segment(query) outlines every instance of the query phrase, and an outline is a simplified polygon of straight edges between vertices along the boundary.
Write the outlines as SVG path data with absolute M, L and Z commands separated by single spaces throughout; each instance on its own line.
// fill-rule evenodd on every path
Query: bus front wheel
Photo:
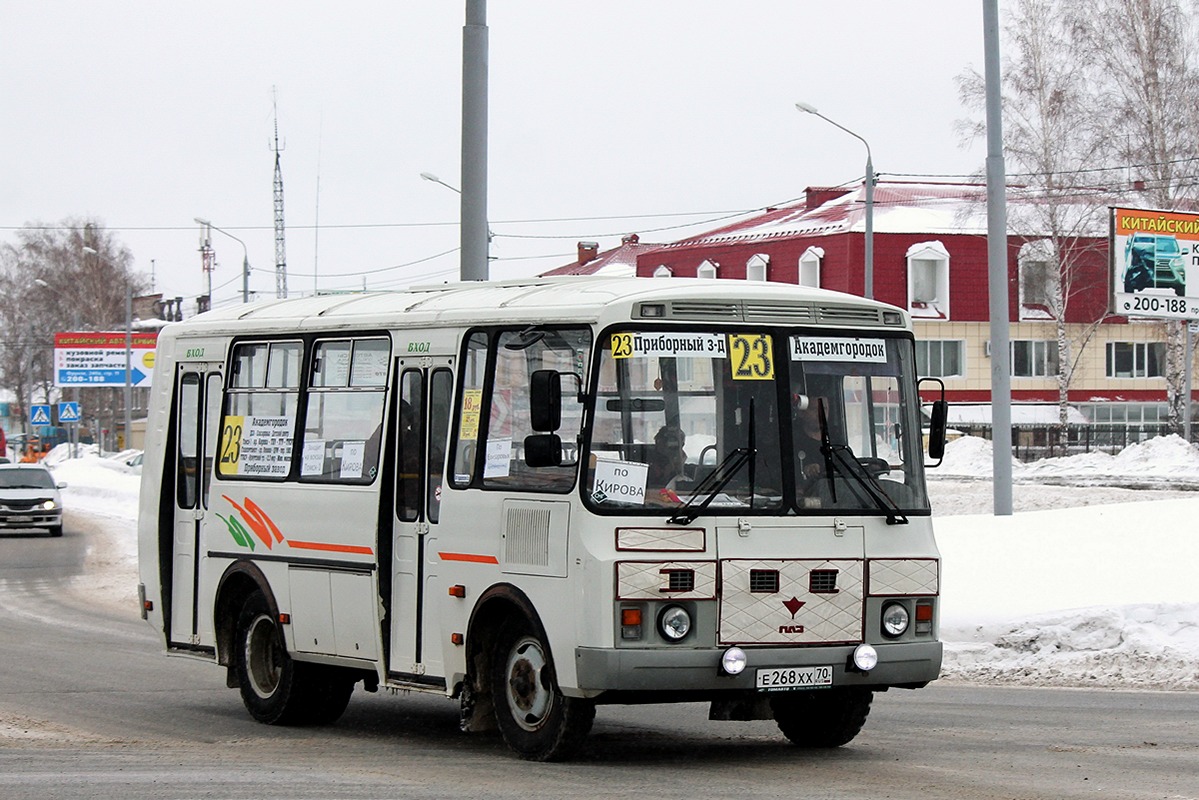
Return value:
M 265 595 L 257 590 L 245 600 L 238 620 L 236 646 L 236 669 L 241 695 L 246 708 L 255 719 L 266 724 L 294 725 L 311 724 L 328 724 L 336 721 L 346 709 L 355 684 L 332 667 L 295 662 L 287 652 L 278 622 L 271 614 Z
M 594 703 L 587 699 L 565 697 L 559 689 L 547 646 L 527 622 L 512 619 L 502 627 L 498 636 L 492 666 L 492 695 L 498 727 L 507 745 L 524 759 L 538 761 L 557 761 L 567 759 L 577 751 L 591 728 L 595 713 Z
M 851 741 L 861 730 L 869 713 L 873 696 L 871 690 L 853 687 L 828 689 L 810 692 L 783 693 L 771 697 L 771 706 L 777 726 L 791 742 L 802 747 L 819 748 L 839 747 Z

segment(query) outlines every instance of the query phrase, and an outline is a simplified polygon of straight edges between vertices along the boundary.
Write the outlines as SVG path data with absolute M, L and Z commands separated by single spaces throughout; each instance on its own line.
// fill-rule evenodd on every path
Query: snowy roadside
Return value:
M 1016 515 L 991 517 L 991 485 L 985 480 L 965 481 L 947 476 L 930 484 L 938 542 L 943 556 L 941 637 L 946 644 L 943 678 L 979 683 L 1199 690 L 1199 590 L 1190 573 L 1199 560 L 1199 540 L 1187 526 L 1199 516 L 1199 494 L 1087 486 L 1068 487 L 1029 483 L 1014 487 Z M 58 478 L 69 483 L 63 495 L 69 514 L 85 514 L 97 530 L 86 560 L 86 571 L 72 586 L 81 603 L 100 604 L 121 613 L 136 613 L 137 551 L 135 534 L 139 480 L 118 460 L 91 456 L 51 464 Z M 1172 476 L 1199 481 L 1199 454 L 1189 463 L 1193 448 L 1167 437 L 1137 456 L 1141 476 L 1155 476 L 1165 484 Z M 1069 479 L 1068 458 L 1038 468 L 1064 481 Z M 985 449 L 967 441 L 973 455 L 947 454 L 947 463 L 980 458 Z M 959 467 L 986 478 L 990 464 Z M 1103 479 L 1117 484 L 1122 479 L 1111 463 Z M 1094 480 L 1097 469 L 1083 476 Z

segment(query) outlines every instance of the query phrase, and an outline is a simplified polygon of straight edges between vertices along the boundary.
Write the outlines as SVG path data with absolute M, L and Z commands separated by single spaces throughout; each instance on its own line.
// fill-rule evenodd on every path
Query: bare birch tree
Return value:
M 1097 77 L 1095 107 L 1102 118 L 1101 155 L 1105 162 L 1128 165 L 1129 179 L 1119 201 L 1152 208 L 1190 210 L 1196 207 L 1195 161 L 1199 148 L 1199 73 L 1196 62 L 1194 5 L 1176 0 L 1083 0 L 1070 4 L 1072 25 L 1089 55 L 1090 72 Z M 1165 322 L 1167 346 L 1165 374 L 1167 384 L 1168 422 L 1179 431 L 1185 398 L 1185 325 L 1180 321 Z
M 1066 313 L 1073 299 L 1095 289 L 1093 276 L 1082 269 L 1088 251 L 1104 230 L 1108 197 L 1104 192 L 1080 185 L 1079 178 L 1098 158 L 1103 148 L 1089 108 L 1091 93 L 1086 72 L 1077 68 L 1083 54 L 1068 10 L 1054 0 L 1016 0 L 1006 18 L 1003 78 L 1004 137 L 1005 159 L 1021 186 L 1010 188 L 1009 231 L 1035 245 L 1024 249 L 1018 263 L 1021 318 L 1053 320 L 1056 331 L 1059 422 L 1064 425 L 1068 420 L 1069 389 L 1083 352 L 1101 318 L 1087 321 L 1082 335 L 1072 340 Z M 959 78 L 960 95 L 967 106 L 981 112 L 986 98 L 983 77 L 970 71 Z M 986 133 L 981 120 L 961 126 L 970 138 Z
M 68 219 L 53 225 L 31 224 L 17 232 L 16 243 L 0 245 L 0 325 L 3 329 L 4 352 L 0 359 L 0 383 L 13 392 L 24 413 L 31 402 L 52 402 L 55 398 L 53 373 L 53 333 L 70 330 L 122 330 L 125 326 L 125 296 L 130 288 L 135 295 L 144 291 L 145 279 L 131 272 L 132 253 L 95 220 Z M 117 390 L 91 389 L 85 400 L 88 415 L 114 420 L 122 398 Z

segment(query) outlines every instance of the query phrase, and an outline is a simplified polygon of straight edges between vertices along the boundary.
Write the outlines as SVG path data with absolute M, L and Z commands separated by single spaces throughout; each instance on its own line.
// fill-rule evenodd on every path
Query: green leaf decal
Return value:
M 255 548 L 253 538 L 239 520 L 234 517 L 226 517 L 216 514 L 226 525 L 231 536 L 238 545 L 244 547 L 248 547 L 252 552 Z

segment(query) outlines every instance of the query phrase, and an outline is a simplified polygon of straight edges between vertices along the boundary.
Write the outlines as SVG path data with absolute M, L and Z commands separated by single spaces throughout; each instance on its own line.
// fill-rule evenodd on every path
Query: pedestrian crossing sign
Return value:
M 50 405 L 46 404 L 30 405 L 30 416 L 31 424 L 36 425 L 51 425 Z
M 79 403 L 74 401 L 62 402 L 58 404 L 58 418 L 60 423 L 76 423 L 80 421 L 80 414 Z

